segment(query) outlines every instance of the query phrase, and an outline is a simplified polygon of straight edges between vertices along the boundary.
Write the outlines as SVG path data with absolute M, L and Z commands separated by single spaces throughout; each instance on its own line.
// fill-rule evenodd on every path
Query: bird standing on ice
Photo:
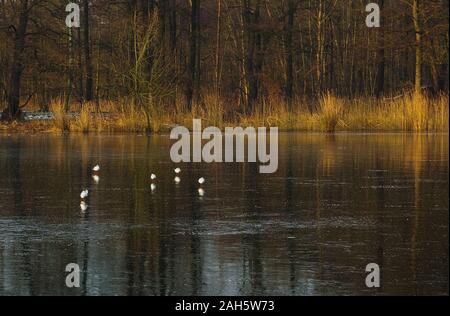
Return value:
M 100 181 L 100 177 L 97 175 L 93 175 L 93 177 L 92 177 L 95 183 L 98 184 Z
M 80 204 L 80 208 L 83 213 L 87 211 L 88 207 L 88 206 L 83 200 Z
M 204 189 L 200 187 L 198 190 L 198 193 L 200 197 L 202 197 L 206 194 L 205 193 Z M 202 185 L 206 182 L 205 178 L 201 177 L 198 181 L 199 184 Z
M 86 190 L 82 191 L 80 195 L 80 198 L 83 200 L 87 198 L 89 194 L 89 192 L 86 188 Z

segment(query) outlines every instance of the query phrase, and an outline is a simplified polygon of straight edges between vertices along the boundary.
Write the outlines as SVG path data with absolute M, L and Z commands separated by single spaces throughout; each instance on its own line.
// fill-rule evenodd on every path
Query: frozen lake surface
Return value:
M 280 160 L 278 173 L 271 175 L 258 174 L 258 164 L 203 164 L 181 165 L 180 183 L 175 185 L 173 168 L 178 167 L 170 162 L 169 151 L 171 142 L 167 136 L 0 136 L 0 294 L 44 295 L 321 295 L 448 294 L 448 189 L 448 135 L 368 134 L 339 134 L 332 136 L 317 134 L 288 133 L 280 135 Z M 382 288 L 368 290 L 365 285 L 365 266 L 373 261 L 382 268 Z M 65 266 L 70 263 L 80 264 L 83 279 L 79 289 L 65 288 Z M 80 211 L 80 191 L 90 188 L 87 212 Z M 202 176 L 207 179 L 204 196 L 199 196 L 197 179 Z M 97 163 L 101 165 L 98 184 L 92 177 L 91 170 Z M 150 177 L 151 172 L 158 175 L 153 192 Z

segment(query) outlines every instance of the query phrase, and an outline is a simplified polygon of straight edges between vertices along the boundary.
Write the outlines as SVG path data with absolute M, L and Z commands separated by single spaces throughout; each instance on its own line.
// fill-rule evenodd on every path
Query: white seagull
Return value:
M 87 211 L 88 207 L 88 206 L 83 200 L 80 204 L 80 208 L 83 213 Z
M 86 189 L 87 190 L 82 191 L 80 195 L 80 198 L 83 200 L 88 197 L 89 193 L 90 192 Z
M 100 177 L 97 175 L 95 175 L 92 177 L 95 183 L 98 184 L 100 181 Z

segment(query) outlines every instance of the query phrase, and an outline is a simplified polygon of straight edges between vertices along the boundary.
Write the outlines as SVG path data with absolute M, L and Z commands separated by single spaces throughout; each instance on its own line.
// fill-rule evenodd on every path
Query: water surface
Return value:
M 271 175 L 258 174 L 259 164 L 182 164 L 181 184 L 176 185 L 169 153 L 171 142 L 167 136 L 0 136 L 0 295 L 360 295 L 421 295 L 448 294 L 448 222 L 449 218 L 448 135 L 364 134 L 339 134 L 335 136 L 294 133 L 280 135 L 280 160 L 278 173 Z M 373 261 L 382 267 L 382 288 L 368 290 L 365 285 L 365 266 Z M 77 262 L 83 271 L 80 289 L 68 289 L 65 285 L 65 265 Z M 80 191 L 90 188 L 88 212 L 80 212 Z M 102 166 L 99 184 L 94 182 L 90 169 L 98 163 Z M 204 197 L 199 196 L 196 180 L 201 176 L 207 179 Z M 157 173 L 156 190 L 150 188 L 150 173 Z

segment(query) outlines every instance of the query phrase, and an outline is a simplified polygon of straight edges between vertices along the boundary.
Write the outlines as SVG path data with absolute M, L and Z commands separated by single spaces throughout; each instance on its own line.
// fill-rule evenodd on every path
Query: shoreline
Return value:
M 79 131 L 62 131 L 54 126 L 54 121 L 21 121 L 5 122 L 0 121 L 0 136 L 11 135 L 88 135 L 101 135 L 105 136 L 124 135 L 136 135 L 159 136 L 170 135 L 172 128 L 183 125 L 175 125 L 155 131 L 132 131 L 114 130 L 114 127 L 110 130 L 105 129 L 101 130 Z M 383 129 L 358 129 L 346 128 L 342 129 L 338 128 L 333 132 L 329 132 L 316 128 L 309 129 L 283 128 L 279 128 L 279 133 L 300 133 L 311 134 L 332 135 L 355 134 L 391 134 L 428 135 L 445 135 L 450 133 L 450 129 L 440 130 L 421 130 Z M 238 127 L 231 123 L 222 123 L 228 127 Z M 187 126 L 191 133 L 193 128 Z M 269 128 L 277 126 L 261 126 Z
M 0 133 L 36 133 L 133 134 L 158 134 L 170 132 L 174 127 L 185 126 L 191 130 L 193 120 L 201 119 L 204 126 L 213 126 L 222 130 L 226 127 L 267 127 L 276 127 L 281 131 L 334 133 L 343 132 L 449 132 L 449 95 L 441 95 L 435 99 L 422 95 L 414 95 L 408 94 L 394 100 L 367 98 L 346 99 L 330 94 L 326 94 L 313 103 L 299 102 L 290 107 L 284 103 L 272 101 L 260 105 L 251 113 L 240 112 L 237 107 L 225 107 L 222 102 L 196 105 L 189 111 L 181 106 L 164 110 L 154 108 L 138 107 L 128 103 L 103 101 L 98 104 L 86 103 L 82 106 L 73 105 L 65 112 L 63 102 L 55 99 L 49 106 L 50 111 L 36 111 L 36 108 L 30 107 L 30 111 L 23 113 L 22 120 L 9 122 L 0 119 Z

